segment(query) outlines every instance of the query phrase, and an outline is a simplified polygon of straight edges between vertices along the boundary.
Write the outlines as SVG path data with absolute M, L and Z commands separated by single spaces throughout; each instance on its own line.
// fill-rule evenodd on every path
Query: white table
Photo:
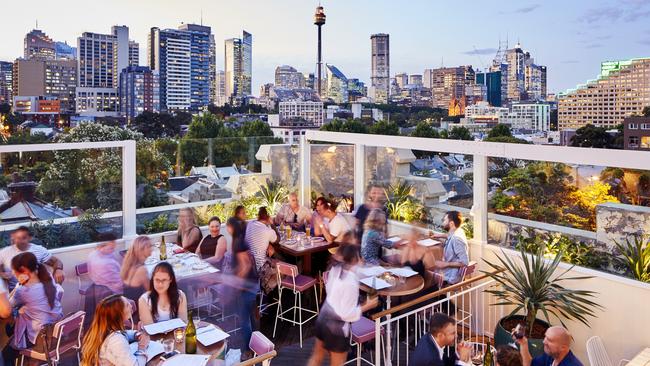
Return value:
M 200 258 L 199 256 L 193 253 L 184 252 L 175 255 L 173 251 L 181 248 L 175 244 L 169 243 L 167 246 L 167 262 L 171 264 L 174 270 L 174 273 L 178 280 L 208 274 L 220 272 L 219 270 Z M 160 252 L 159 248 L 154 248 L 152 255 L 145 261 L 145 265 L 150 277 L 154 268 L 160 261 Z
M 650 366 L 650 347 L 648 347 L 643 350 L 634 357 L 630 362 L 625 365 L 627 366 Z

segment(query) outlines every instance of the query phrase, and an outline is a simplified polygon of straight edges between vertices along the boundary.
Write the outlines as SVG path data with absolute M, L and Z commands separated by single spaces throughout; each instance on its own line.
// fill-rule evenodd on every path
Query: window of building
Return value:
M 629 146 L 635 148 L 639 146 L 639 137 L 637 136 L 630 136 L 628 142 Z
M 638 129 L 638 124 L 635 124 L 632 123 L 628 124 L 628 129 L 632 129 L 630 130 L 634 129 L 634 130 Z

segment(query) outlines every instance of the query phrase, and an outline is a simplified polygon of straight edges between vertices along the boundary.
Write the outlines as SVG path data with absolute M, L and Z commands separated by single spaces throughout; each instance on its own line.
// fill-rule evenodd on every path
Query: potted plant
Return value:
M 512 312 L 498 322 L 495 331 L 495 341 L 497 345 L 512 343 L 511 331 L 517 324 L 522 323 L 527 326 L 530 352 L 533 356 L 541 354 L 543 350 L 543 342 L 544 334 L 549 325 L 551 315 L 556 316 L 564 326 L 564 320 L 577 320 L 588 326 L 587 318 L 594 316 L 594 311 L 602 307 L 592 300 L 597 293 L 592 291 L 568 289 L 563 286 L 566 281 L 581 280 L 592 278 L 587 276 L 575 277 L 567 277 L 566 275 L 572 267 L 557 275 L 555 274 L 563 256 L 563 251 L 558 252 L 552 260 L 545 259 L 543 248 L 530 255 L 520 249 L 521 263 L 515 261 L 502 251 L 502 255 L 498 257 L 498 263 L 484 260 L 494 271 L 485 273 L 497 282 L 496 286 L 485 291 L 496 297 L 497 301 L 494 305 L 501 306 L 514 306 Z M 543 314 L 545 321 L 537 318 L 538 313 Z

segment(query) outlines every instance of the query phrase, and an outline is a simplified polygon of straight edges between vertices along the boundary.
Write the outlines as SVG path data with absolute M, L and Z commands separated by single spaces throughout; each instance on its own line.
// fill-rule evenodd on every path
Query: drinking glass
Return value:
M 174 339 L 166 339 L 162 342 L 164 347 L 164 352 L 168 354 L 174 350 Z
M 183 342 L 185 336 L 184 333 L 184 329 L 182 328 L 176 328 L 174 332 L 174 338 L 177 344 Z
M 196 328 L 198 328 L 201 320 L 200 315 L 198 311 L 198 310 L 192 313 L 192 318 Z
M 305 227 L 306 238 L 307 237 L 309 240 L 311 237 L 311 227 L 308 223 Z
M 483 353 L 481 347 L 477 347 L 475 346 L 472 352 L 472 355 L 471 360 L 472 364 L 477 366 L 483 364 Z
M 287 225 L 286 228 L 286 235 L 287 239 L 291 239 L 292 235 L 292 227 L 289 225 Z

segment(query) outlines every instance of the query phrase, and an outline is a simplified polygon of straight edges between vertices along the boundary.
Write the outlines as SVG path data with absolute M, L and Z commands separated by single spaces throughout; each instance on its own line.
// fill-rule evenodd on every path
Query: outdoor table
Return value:
M 298 258 L 302 258 L 302 274 L 312 274 L 312 255 L 315 253 L 324 252 L 339 245 L 334 243 L 329 243 L 325 240 L 315 239 L 319 237 L 312 237 L 311 239 L 307 239 L 304 233 L 294 232 L 291 239 L 288 239 L 283 236 L 276 248 L 281 253 Z
M 225 352 L 227 345 L 227 339 L 208 346 L 204 346 L 199 342 L 197 341 L 197 354 L 202 355 L 211 355 L 207 365 L 210 366 L 216 366 L 225 364 L 224 360 L 217 359 L 217 357 L 223 353 L 225 356 Z M 164 334 L 158 334 L 150 336 L 151 340 L 162 342 L 169 339 L 174 340 L 174 345 L 174 349 L 182 353 L 185 353 L 185 340 L 179 343 L 175 342 L 174 335 L 174 331 L 171 331 Z M 160 355 L 150 360 L 147 364 L 151 366 L 159 365 L 163 365 L 164 361 L 160 359 Z M 201 320 L 196 326 L 197 330 L 203 327 L 212 324 Z M 220 328 L 215 325 L 215 327 Z
M 412 295 L 423 289 L 424 285 L 424 280 L 422 276 L 418 275 L 414 275 L 405 279 L 405 283 L 397 283 L 394 285 L 385 289 L 377 290 L 377 295 L 386 297 L 386 308 L 388 311 L 391 307 L 391 297 L 400 296 Z M 387 365 L 391 365 L 392 352 L 391 335 L 391 322 L 390 324 L 391 314 L 387 314 L 387 318 L 388 322 L 386 326 L 386 353 L 388 356 L 386 361 Z M 371 291 L 371 288 L 363 284 L 360 285 L 361 290 L 367 292 Z
M 625 365 L 627 366 L 650 366 L 650 347 L 648 347 L 643 350 L 636 355 L 630 362 Z

